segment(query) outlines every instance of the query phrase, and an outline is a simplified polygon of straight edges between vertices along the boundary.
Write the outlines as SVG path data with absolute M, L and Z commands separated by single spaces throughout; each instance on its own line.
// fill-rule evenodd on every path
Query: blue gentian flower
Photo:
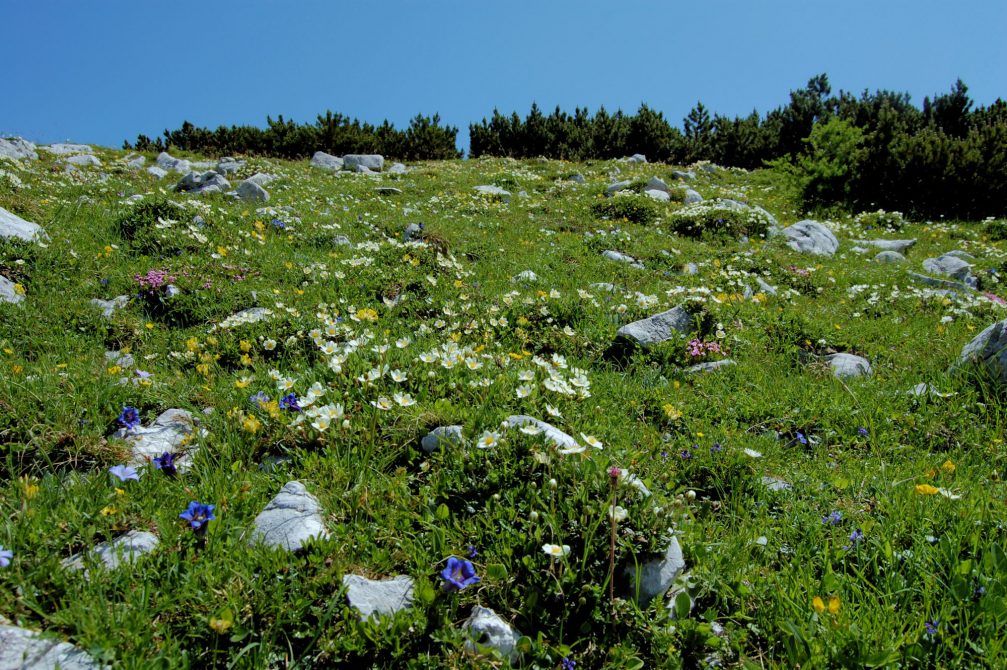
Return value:
M 297 412 L 302 409 L 298 403 L 297 397 L 295 393 L 291 393 L 279 399 L 279 409 L 286 409 L 290 411 Z
M 270 402 L 270 397 L 262 391 L 260 391 L 250 396 L 249 401 L 254 405 L 262 405 Z
M 940 623 L 939 619 L 932 619 L 925 622 L 925 627 L 927 635 L 933 636 L 938 633 Z
M 867 428 L 865 427 L 859 427 L 858 430 L 858 434 L 862 437 L 868 437 L 869 432 Z
M 680 451 L 680 455 L 682 459 L 691 459 L 692 457 L 692 453 L 687 449 Z
M 713 454 L 719 453 L 722 449 L 722 445 L 718 442 L 714 442 L 714 443 L 710 448 L 710 452 Z
M 568 657 L 564 657 L 561 661 L 561 670 L 574 670 L 577 665 L 575 661 Z
M 117 420 L 128 430 L 134 429 L 140 425 L 140 417 L 139 412 L 135 407 L 124 406 Z
M 448 559 L 447 566 L 441 571 L 440 575 L 444 581 L 443 588 L 448 591 L 457 590 L 461 590 L 470 585 L 479 583 L 482 579 L 476 575 L 474 566 L 470 561 L 453 556 Z
M 804 433 L 800 431 L 796 431 L 796 437 L 799 442 L 803 445 L 807 445 L 808 444 L 808 440 Z
M 191 501 L 186 511 L 180 514 L 179 518 L 188 521 L 192 529 L 198 532 L 201 531 L 205 532 L 206 523 L 216 518 L 213 513 L 215 505 L 209 504 L 203 504 L 196 501 Z
M 133 467 L 126 465 L 115 465 L 109 469 L 110 474 L 116 477 L 121 481 L 133 480 L 138 481 L 139 479 L 139 475 Z
M 153 462 L 156 468 L 160 470 L 169 477 L 177 475 L 177 468 L 175 464 L 175 455 L 169 452 L 164 452 L 161 456 L 153 458 Z
M 286 227 L 285 223 L 281 220 L 275 217 L 272 221 L 272 225 L 279 229 L 285 229 Z
M 4 548 L 0 545 L 0 568 L 4 568 L 8 567 L 14 555 L 12 551 Z
M 467 555 L 469 559 L 475 558 L 478 554 L 475 545 L 468 545 L 467 550 Z
M 843 547 L 844 550 L 849 550 L 856 547 L 859 541 L 861 541 L 864 536 L 864 534 L 861 529 L 857 528 L 849 537 L 850 543 Z
M 825 524 L 837 525 L 841 522 L 842 518 L 842 513 L 838 511 L 832 511 L 829 515 L 822 517 L 822 523 Z

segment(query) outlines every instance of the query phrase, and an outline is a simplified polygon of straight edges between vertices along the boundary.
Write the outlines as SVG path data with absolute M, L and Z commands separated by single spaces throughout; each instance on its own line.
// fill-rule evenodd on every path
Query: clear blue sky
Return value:
M 678 125 L 698 99 L 713 111 L 731 116 L 766 111 L 786 102 L 788 92 L 822 71 L 828 74 L 834 90 L 885 89 L 908 92 L 918 106 L 925 95 L 947 91 L 959 76 L 980 105 L 1007 96 L 1007 0 L 691 0 L 687 1 L 361 0 L 163 2 L 158 0 L 0 0 L 0 59 L 5 65 L 0 85 L 0 135 L 17 134 L 38 142 L 70 140 L 118 147 L 141 132 L 153 137 L 188 120 L 198 125 L 264 124 L 266 114 L 310 122 L 325 108 L 377 124 L 386 118 L 401 127 L 415 114 L 440 112 L 443 121 L 459 127 L 459 143 L 468 146 L 467 125 L 491 114 L 493 108 L 525 114 L 534 100 L 547 112 L 557 106 L 636 110 L 643 101 Z

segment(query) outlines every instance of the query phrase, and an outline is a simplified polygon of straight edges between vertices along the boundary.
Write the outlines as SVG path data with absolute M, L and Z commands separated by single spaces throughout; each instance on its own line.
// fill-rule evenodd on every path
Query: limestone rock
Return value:
M 61 143 L 56 144 L 43 145 L 38 148 L 55 155 L 86 154 L 93 154 L 93 150 L 90 146 L 81 144 Z
M 838 248 L 839 244 L 834 234 L 827 227 L 820 223 L 812 220 L 804 220 L 785 228 L 782 232 L 786 236 L 788 246 L 798 252 L 817 255 L 832 256 Z
M 667 184 L 663 180 L 656 176 L 653 176 L 644 187 L 644 191 L 650 190 L 654 190 L 662 192 L 666 194 L 670 194 L 670 190 Z
M 692 189 L 686 189 L 683 204 L 693 204 L 703 202 L 703 197 L 696 191 Z
M 61 562 L 64 568 L 75 570 L 85 570 L 89 561 L 102 564 L 109 570 L 113 570 L 121 565 L 131 563 L 141 556 L 154 550 L 158 544 L 158 538 L 151 532 L 132 530 L 110 541 L 102 543 L 96 546 L 89 552 L 75 555 Z
M 232 157 L 223 157 L 218 162 L 215 168 L 218 173 L 224 175 L 228 175 L 236 173 L 237 171 L 245 166 L 245 161 L 240 161 Z
M 643 191 L 643 195 L 660 202 L 669 202 L 671 198 L 668 192 L 660 190 L 651 189 L 647 189 Z
M 121 427 L 113 436 L 125 440 L 130 446 L 132 454 L 128 461 L 130 465 L 137 466 L 144 465 L 166 452 L 178 454 L 193 433 L 194 429 L 194 420 L 190 412 L 180 409 L 169 409 L 159 415 L 153 423 L 146 427 L 142 425 L 130 430 Z M 192 459 L 188 457 L 178 463 L 177 468 L 181 472 L 191 467 Z M 193 445 L 188 445 L 189 454 L 194 453 L 196 449 Z
M 906 257 L 897 251 L 888 250 L 882 251 L 875 255 L 874 260 L 875 262 L 885 264 L 899 263 L 907 261 Z
M 199 194 L 222 192 L 230 189 L 230 184 L 223 176 L 212 170 L 201 173 L 193 171 L 186 174 L 175 186 L 175 191 L 187 192 Z
M 19 293 L 16 288 L 16 284 L 0 274 L 0 303 L 4 303 L 19 304 L 24 300 L 24 296 Z
M 138 170 L 144 167 L 146 163 L 147 158 L 143 156 L 139 156 L 131 159 L 126 162 L 127 168 L 135 170 Z
M 414 585 L 412 577 L 401 575 L 385 580 L 372 580 L 362 576 L 350 574 L 343 577 L 342 582 L 347 591 L 348 603 L 359 612 L 361 620 L 366 620 L 373 615 L 392 615 L 411 606 L 414 598 Z
M 464 444 L 463 432 L 463 427 L 459 425 L 451 425 L 447 426 L 440 426 L 435 428 L 422 438 L 421 443 L 422 449 L 428 453 L 434 452 L 442 446 L 459 446 Z
M 93 304 L 101 308 L 105 318 L 111 318 L 115 311 L 124 307 L 129 303 L 130 296 L 126 295 L 121 295 L 110 300 L 106 300 L 95 298 L 90 301 Z
M 958 292 L 968 292 L 976 290 L 973 286 L 960 282 L 931 277 L 913 272 L 906 273 L 914 282 L 927 286 L 931 286 L 945 291 Z
M 891 240 L 877 239 L 875 240 L 854 240 L 855 244 L 870 246 L 886 251 L 894 251 L 903 254 L 916 243 L 917 239 L 897 240 Z
M 256 184 L 262 187 L 267 185 L 278 178 L 276 175 L 268 173 L 256 173 L 256 174 L 243 181 Z
M 981 332 L 962 349 L 958 362 L 958 367 L 970 365 L 976 365 L 991 379 L 1001 385 L 1007 384 L 1007 320 L 1002 320 L 991 325 Z
M 685 368 L 684 372 L 690 374 L 710 372 L 717 370 L 723 367 L 732 366 L 736 364 L 732 359 L 724 359 L 720 360 L 701 363 Z
M 548 423 L 526 415 L 511 415 L 504 421 L 508 428 L 518 428 L 525 425 L 533 425 L 542 430 L 542 435 L 557 448 L 569 448 L 578 446 L 574 438 L 557 428 Z
M 340 171 L 343 167 L 343 159 L 318 150 L 312 157 L 310 161 L 311 166 L 330 171 Z
M 837 353 L 825 356 L 826 360 L 837 378 L 850 378 L 862 376 L 872 376 L 872 369 L 870 363 L 865 358 L 851 354 L 845 353 Z
M 923 261 L 923 268 L 928 272 L 953 278 L 962 282 L 969 286 L 974 287 L 975 283 L 975 279 L 971 273 L 972 266 L 967 262 L 954 255 L 949 254 L 945 254 L 936 258 L 928 258 Z
M 0 158 L 8 158 L 16 160 L 38 160 L 37 147 L 33 143 L 18 137 L 0 138 Z
M 760 277 L 756 277 L 756 282 L 761 292 L 773 296 L 777 295 L 778 291 L 776 287 L 769 284 L 765 280 Z
M 360 166 L 370 171 L 379 172 L 383 170 L 384 158 L 380 155 L 369 155 L 349 154 L 342 157 L 342 161 L 343 169 L 357 171 Z
M 238 199 L 248 202 L 268 202 L 270 198 L 269 193 L 260 185 L 255 182 L 246 179 L 239 184 L 235 192 Z
M 630 186 L 632 182 L 629 180 L 623 180 L 625 181 L 620 181 L 610 184 L 606 189 L 605 195 L 608 197 L 614 196 L 614 194 Z
M 192 169 L 192 162 L 187 160 L 173 157 L 166 152 L 161 152 L 156 159 L 157 166 L 166 171 L 171 171 L 187 173 Z
M 793 489 L 793 486 L 788 482 L 780 478 L 772 476 L 763 476 L 760 481 L 764 487 L 771 491 L 775 492 Z
M 646 156 L 642 154 L 635 154 L 622 160 L 628 163 L 648 163 Z
M 677 170 L 673 170 L 672 174 L 675 178 L 685 180 L 694 180 L 696 177 L 695 172 L 691 170 L 685 171 Z
M 104 667 L 94 661 L 88 654 L 68 643 L 41 636 L 38 632 L 10 625 L 0 625 L 0 670 L 77 670 L 98 670 Z
M 78 166 L 95 167 L 100 167 L 102 164 L 98 158 L 89 154 L 82 154 L 78 155 L 72 155 L 62 160 L 64 163 Z
M 502 188 L 494 185 L 481 185 L 473 188 L 478 193 L 489 196 L 498 198 L 505 203 L 510 203 L 511 193 Z
M 638 269 L 644 269 L 643 264 L 633 257 L 614 250 L 607 250 L 602 253 L 602 257 L 615 262 L 624 263 Z
M 29 222 L 1 207 L 0 208 L 0 238 L 17 238 L 22 240 L 31 242 L 45 239 L 46 235 L 42 228 L 37 224 Z
M 146 172 L 157 179 L 162 179 L 167 176 L 168 173 L 165 169 L 158 166 L 151 166 L 146 168 Z
M 272 547 L 277 547 L 290 551 L 298 551 L 308 542 L 313 539 L 325 539 L 328 535 L 322 517 L 322 509 L 318 500 L 298 481 L 291 481 L 284 485 L 276 497 L 271 500 L 256 518 L 252 538 L 252 542 L 261 542 Z
M 513 277 L 511 281 L 517 283 L 533 283 L 538 281 L 538 277 L 532 270 L 526 270 Z
M 408 172 L 408 168 L 404 164 L 400 163 L 394 163 L 387 171 L 388 174 L 405 174 Z
M 616 337 L 631 341 L 639 346 L 646 348 L 655 344 L 666 341 L 676 336 L 688 335 L 693 329 L 693 319 L 691 314 L 680 305 L 672 309 L 625 325 L 618 329 Z
M 500 617 L 491 609 L 476 605 L 473 609 L 463 628 L 467 630 L 473 639 L 466 643 L 466 648 L 473 652 L 478 652 L 480 647 L 495 650 L 504 658 L 512 663 L 518 660 L 519 654 L 517 647 L 518 642 L 522 636 L 518 631 Z
M 640 563 L 638 567 L 627 566 L 625 574 L 629 582 L 628 586 L 630 595 L 641 607 L 646 607 L 653 599 L 661 596 L 666 593 L 679 575 L 684 571 L 686 566 L 682 549 L 676 536 L 672 538 L 663 556 Z

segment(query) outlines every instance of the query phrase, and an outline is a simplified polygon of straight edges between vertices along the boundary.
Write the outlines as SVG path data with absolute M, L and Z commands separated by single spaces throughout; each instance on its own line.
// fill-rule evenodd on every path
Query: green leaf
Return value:
M 437 508 L 435 512 L 435 517 L 439 520 L 444 521 L 450 518 L 450 509 L 446 505 L 442 503 Z
M 491 564 L 488 564 L 486 568 L 486 574 L 488 578 L 498 580 L 506 579 L 508 573 L 505 565 L 498 563 Z

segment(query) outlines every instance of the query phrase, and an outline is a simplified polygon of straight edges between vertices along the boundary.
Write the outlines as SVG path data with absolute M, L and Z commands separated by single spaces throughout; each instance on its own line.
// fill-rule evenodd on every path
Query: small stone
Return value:
M 721 360 L 706 362 L 698 364 L 685 368 L 684 372 L 690 374 L 712 372 L 724 367 L 736 365 L 732 359 L 723 359 Z
M 693 316 L 680 305 L 670 310 L 631 323 L 621 327 L 617 331 L 617 337 L 634 343 L 639 346 L 646 348 L 658 343 L 666 341 L 674 337 L 687 335 L 694 329 Z
M 237 173 L 239 169 L 243 168 L 246 164 L 245 161 L 240 161 L 232 157 L 222 157 L 215 166 L 215 170 L 222 175 L 229 175 Z
M 963 282 L 971 286 L 970 279 L 974 282 L 971 272 L 972 266 L 967 262 L 955 256 L 949 254 L 945 254 L 939 257 L 925 259 L 922 264 L 925 270 L 933 274 L 944 275 Z
M 665 594 L 686 567 L 683 553 L 677 537 L 672 537 L 664 555 L 659 558 L 649 560 L 641 563 L 637 566 L 626 566 L 625 575 L 629 582 L 628 588 L 630 596 L 642 607 L 646 607 L 652 600 Z
M 603 258 L 616 262 L 624 263 L 638 269 L 644 269 L 644 265 L 631 256 L 612 250 L 607 250 L 602 253 Z
M 772 476 L 763 476 L 760 481 L 764 487 L 771 491 L 775 492 L 793 489 L 793 486 L 788 482 L 780 478 Z
M 612 197 L 616 193 L 629 187 L 633 183 L 629 180 L 623 180 L 625 181 L 620 181 L 610 184 L 607 188 L 605 194 L 608 197 Z
M 187 192 L 199 194 L 222 192 L 230 189 L 230 183 L 221 175 L 211 170 L 201 173 L 192 171 L 186 174 L 175 186 L 175 191 Z
M 538 277 L 532 270 L 526 270 L 513 277 L 511 281 L 517 283 L 521 282 L 526 283 L 533 283 L 538 281 Z
M 463 627 L 473 639 L 466 642 L 466 648 L 473 652 L 478 652 L 480 648 L 488 648 L 496 651 L 504 658 L 513 663 L 517 661 L 520 654 L 517 649 L 518 642 L 522 636 L 518 631 L 500 617 L 491 609 L 476 605 Z
M 788 246 L 795 251 L 817 255 L 831 256 L 837 251 L 839 244 L 834 234 L 825 226 L 817 221 L 809 220 L 803 220 L 786 228 L 781 232 L 786 236 Z
M 100 167 L 102 164 L 98 158 L 89 154 L 85 154 L 81 155 L 73 155 L 63 159 L 63 163 L 80 166 L 93 167 Z
M 987 327 L 972 340 L 964 346 L 960 354 L 957 367 L 961 367 L 973 365 L 978 367 L 987 377 L 1001 386 L 1007 383 L 1007 320 L 1001 320 Z
M 693 189 L 686 189 L 684 198 L 683 203 L 688 205 L 689 204 L 693 204 L 703 202 L 703 198 L 698 192 Z
M 668 192 L 657 190 L 651 189 L 647 189 L 643 191 L 643 195 L 660 202 L 669 202 L 671 198 Z
M 905 262 L 907 260 L 906 257 L 897 251 L 882 251 L 875 255 L 874 260 L 876 263 L 889 264 Z
M 192 462 L 191 455 L 198 449 L 195 445 L 187 444 L 194 431 L 194 419 L 189 411 L 179 409 L 169 409 L 158 416 L 153 423 L 146 427 L 142 425 L 132 429 L 121 428 L 112 435 L 127 442 L 133 452 L 127 463 L 134 466 L 145 465 L 166 452 L 178 455 L 185 444 L 188 451 L 186 458 L 180 461 L 177 467 L 180 473 L 191 468 Z
M 635 154 L 622 160 L 628 163 L 648 163 L 646 156 L 642 154 Z
M 421 443 L 423 450 L 429 453 L 435 451 L 442 446 L 460 446 L 464 444 L 463 433 L 462 434 L 463 427 L 459 425 L 451 425 L 449 426 L 440 426 L 435 428 L 422 438 Z
M 68 643 L 55 640 L 49 637 L 44 637 L 38 632 L 10 625 L 0 625 L 0 670 L 68 670 L 99 670 L 104 667 L 95 662 L 87 653 Z
M 696 177 L 695 172 L 691 170 L 685 171 L 676 170 L 671 173 L 675 178 L 685 180 L 694 180 Z
M 424 227 L 422 223 L 411 223 L 406 228 L 403 234 L 403 238 L 405 242 L 419 242 L 423 240 L 424 235 L 423 231 Z
M 393 163 L 387 171 L 388 174 L 405 174 L 408 172 L 408 168 L 404 164 L 400 163 Z
M 166 171 L 172 171 L 186 173 L 190 171 L 192 167 L 191 161 L 185 159 L 181 159 L 170 156 L 167 152 L 161 152 L 156 159 L 157 166 Z
M 18 290 L 16 284 L 0 274 L 0 303 L 20 304 L 25 298 Z
M 586 182 L 585 178 L 581 173 L 577 173 L 570 176 L 567 180 L 575 183 L 582 184 Z
M 362 167 L 369 171 L 381 172 L 383 168 L 384 160 L 383 156 L 374 154 L 370 155 L 349 154 L 342 157 L 343 169 L 354 171 L 358 171 L 358 168 Z
M 90 302 L 102 309 L 103 315 L 107 318 L 111 318 L 116 310 L 120 309 L 126 306 L 130 300 L 130 296 L 126 295 L 121 295 L 109 300 L 94 298 Z
M 506 426 L 510 428 L 519 428 L 525 425 L 534 425 L 542 431 L 542 436 L 558 448 L 569 448 L 579 446 L 575 439 L 561 430 L 544 421 L 525 415 L 511 415 L 505 421 Z
M 153 166 L 146 168 L 146 172 L 151 175 L 157 179 L 162 179 L 167 176 L 168 172 L 164 169 L 158 166 Z
M 256 184 L 263 187 L 276 180 L 279 176 L 269 173 L 257 173 L 243 181 Z
M 85 570 L 90 561 L 103 564 L 106 569 L 113 570 L 122 565 L 134 562 L 137 558 L 154 550 L 158 544 L 158 538 L 150 532 L 133 530 L 110 541 L 102 543 L 96 546 L 89 552 L 75 555 L 61 562 L 64 568 L 74 570 Z
M 353 247 L 352 243 L 349 238 L 343 235 L 336 235 L 333 240 L 333 244 L 336 246 L 340 246 Z
M 760 277 L 756 277 L 756 282 L 759 287 L 760 291 L 768 295 L 774 296 L 777 295 L 777 288 L 769 284 L 763 279 Z
M 322 509 L 318 500 L 298 481 L 291 481 L 286 484 L 255 519 L 251 542 L 259 542 L 288 551 L 298 551 L 307 543 L 314 539 L 323 539 L 328 537 L 322 517 Z
M 956 292 L 973 292 L 975 288 L 965 283 L 931 277 L 913 272 L 908 272 L 907 274 L 914 282 L 927 286 L 936 287 L 947 291 Z
M 825 357 L 834 374 L 838 378 L 850 378 L 862 376 L 872 376 L 872 369 L 870 363 L 865 358 L 847 353 L 836 353 Z
M 910 248 L 915 245 L 917 239 L 899 240 L 888 240 L 878 239 L 876 240 L 854 240 L 855 244 L 870 246 L 886 251 L 893 251 L 902 254 L 906 252 Z
M 385 580 L 372 580 L 362 576 L 350 574 L 343 577 L 342 582 L 347 591 L 348 603 L 359 612 L 361 620 L 366 620 L 373 615 L 393 615 L 397 612 L 411 607 L 414 597 L 414 585 L 412 577 L 401 575 Z

